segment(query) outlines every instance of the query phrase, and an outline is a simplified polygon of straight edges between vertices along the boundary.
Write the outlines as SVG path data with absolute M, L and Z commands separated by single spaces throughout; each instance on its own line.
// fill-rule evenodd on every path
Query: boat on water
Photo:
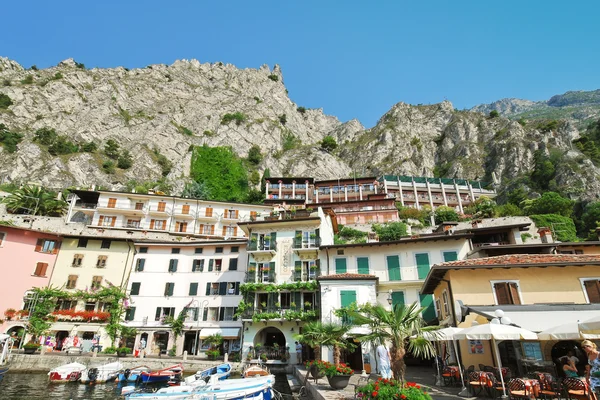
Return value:
M 80 381 L 83 383 L 103 383 L 111 381 L 116 379 L 121 371 L 123 370 L 123 365 L 119 362 L 113 362 L 106 364 L 102 365 L 88 368 L 83 371 Z
M 142 382 L 146 383 L 150 383 L 167 382 L 172 379 L 174 379 L 181 376 L 183 372 L 183 366 L 180 362 L 179 364 L 166 368 L 156 371 L 144 372 L 143 370 L 140 374 Z
M 8 371 L 10 367 L 8 360 L 8 351 L 11 345 L 10 336 L 5 334 L 0 334 L 0 381 Z
M 54 383 L 77 382 L 81 377 L 83 372 L 87 367 L 80 363 L 74 362 L 72 363 L 68 363 L 53 369 L 48 373 L 49 381 Z
M 258 400 L 270 400 L 274 399 L 274 393 L 272 387 L 275 381 L 275 377 L 271 375 L 250 380 L 238 379 L 220 381 L 213 375 L 210 382 L 206 383 L 200 379 L 196 385 L 187 385 L 166 387 L 152 392 L 144 391 L 144 389 L 136 390 L 131 387 L 127 387 L 123 388 L 121 393 L 128 400 L 140 399 L 147 400 L 239 400 L 247 399 Z
M 182 384 L 187 385 L 192 385 L 197 382 L 200 381 L 208 382 L 214 375 L 217 380 L 224 380 L 230 377 L 232 369 L 232 365 L 229 363 L 224 363 L 217 366 L 197 371 L 195 374 L 185 378 Z
M 258 365 L 249 365 L 243 370 L 242 375 L 245 379 L 246 378 L 261 376 L 267 376 L 271 374 L 270 372 L 266 366 Z
M 141 372 L 151 373 L 151 369 L 146 366 L 138 366 L 131 369 L 126 369 L 120 372 L 118 378 L 118 382 L 141 382 Z

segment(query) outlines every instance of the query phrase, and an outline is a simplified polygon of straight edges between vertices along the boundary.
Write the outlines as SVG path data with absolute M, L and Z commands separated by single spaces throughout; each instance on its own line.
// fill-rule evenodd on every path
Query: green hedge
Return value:
M 571 218 L 555 214 L 539 214 L 529 216 L 534 222 L 538 228 L 543 227 L 551 228 L 555 234 L 555 240 L 563 242 L 571 242 L 578 241 L 575 225 Z

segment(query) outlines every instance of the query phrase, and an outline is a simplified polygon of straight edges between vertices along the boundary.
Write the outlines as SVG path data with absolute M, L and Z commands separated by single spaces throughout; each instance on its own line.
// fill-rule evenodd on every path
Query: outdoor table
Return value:
M 460 381 L 460 371 L 458 366 L 447 366 L 448 369 L 452 371 L 452 375 L 456 380 Z
M 540 385 L 538 380 L 529 378 L 521 378 L 524 383 L 525 383 L 526 391 L 528 394 L 530 398 L 538 398 L 540 391 Z

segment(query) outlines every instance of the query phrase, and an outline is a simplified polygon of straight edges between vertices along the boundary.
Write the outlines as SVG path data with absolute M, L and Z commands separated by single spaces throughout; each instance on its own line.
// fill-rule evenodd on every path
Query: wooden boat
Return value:
M 270 375 L 270 373 L 267 367 L 259 365 L 249 365 L 242 371 L 242 376 L 245 378 Z
M 123 368 L 122 364 L 119 361 L 110 363 L 95 367 L 91 367 L 83 371 L 80 381 L 83 383 L 103 383 L 111 381 L 116 379 Z
M 48 374 L 50 382 L 56 383 L 75 382 L 81 378 L 83 371 L 85 371 L 87 367 L 80 363 L 75 362 L 71 363 L 68 363 L 51 370 Z
M 132 369 L 126 369 L 120 372 L 118 378 L 118 382 L 141 382 L 141 373 L 144 372 L 150 373 L 151 369 L 146 366 L 138 366 Z
M 0 381 L 8 371 L 10 367 L 8 360 L 8 351 L 11 345 L 10 340 L 10 336 L 5 334 L 0 334 Z
M 272 388 L 276 378 L 272 375 L 263 377 L 258 377 L 251 380 L 239 380 L 239 379 L 219 381 L 213 375 L 212 382 L 208 384 L 201 380 L 195 385 L 185 385 L 162 388 L 154 392 L 146 392 L 142 389 L 136 390 L 132 387 L 123 387 L 121 394 L 127 399 L 168 400 L 200 399 L 221 400 L 240 400 L 244 399 L 261 400 L 271 400 L 275 398 Z
M 142 382 L 147 383 L 168 382 L 173 377 L 177 376 L 181 376 L 183 370 L 183 366 L 180 362 L 179 364 L 166 368 L 157 371 L 147 372 L 142 371 L 140 374 Z

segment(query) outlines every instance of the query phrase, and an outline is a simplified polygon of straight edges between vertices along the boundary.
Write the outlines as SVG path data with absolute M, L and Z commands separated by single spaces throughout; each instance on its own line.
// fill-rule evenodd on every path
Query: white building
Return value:
M 146 350 L 148 354 L 166 353 L 176 345 L 176 354 L 182 354 L 184 350 L 191 354 L 197 354 L 207 347 L 202 345 L 202 338 L 218 333 L 225 338 L 222 351 L 231 352 L 240 350 L 240 336 L 241 322 L 234 316 L 241 298 L 239 287 L 245 275 L 247 262 L 246 247 L 246 240 L 212 241 L 171 243 L 159 242 L 135 242 L 136 252 L 128 284 L 128 291 L 131 301 L 125 317 L 125 325 L 137 328 L 136 346 L 143 337 L 147 344 Z M 184 334 L 175 340 L 167 317 L 177 318 L 185 308 Z

